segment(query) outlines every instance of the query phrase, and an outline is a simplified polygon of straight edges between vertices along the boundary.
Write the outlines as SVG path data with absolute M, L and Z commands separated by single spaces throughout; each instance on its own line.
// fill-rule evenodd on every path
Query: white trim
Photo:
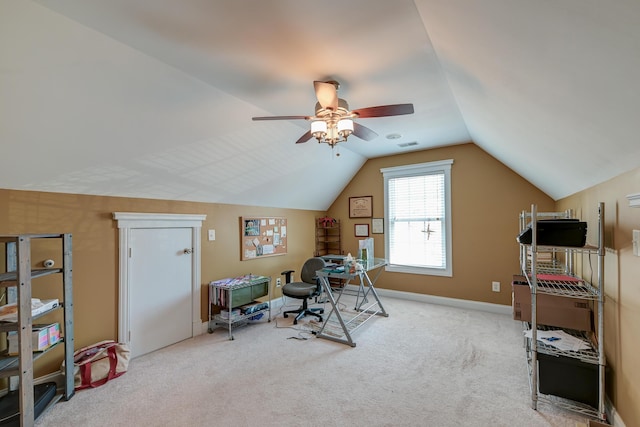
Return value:
M 202 222 L 206 219 L 206 215 L 198 214 L 133 213 L 129 212 L 113 212 L 113 219 L 118 221 L 117 225 L 119 229 L 119 303 L 118 342 L 129 344 L 130 317 L 129 308 L 129 277 L 130 273 L 128 251 L 130 246 L 131 230 L 138 228 L 192 228 L 192 245 L 193 249 L 192 264 L 192 336 L 200 335 L 202 331 L 201 326 L 202 321 L 200 316 L 201 306 L 201 236 Z
M 202 222 L 206 219 L 206 215 L 196 214 L 176 214 L 154 213 L 142 213 L 120 212 L 113 212 L 113 219 L 118 221 L 118 228 L 172 228 L 179 227 L 183 228 L 190 227 L 202 227 Z
M 129 260 L 128 253 L 130 232 L 130 228 L 119 228 L 119 307 L 118 311 L 119 315 L 118 324 L 118 341 L 129 344 L 129 336 L 128 332 L 130 329 L 129 302 Z
M 390 176 L 404 176 L 412 173 L 417 174 L 422 174 L 425 168 L 430 169 L 436 169 L 449 166 L 454 163 L 453 159 L 447 159 L 447 160 L 428 162 L 416 164 L 405 165 L 393 167 L 383 168 L 380 169 L 381 173 L 386 174 Z
M 612 426 L 619 427 L 625 427 L 625 424 L 621 418 L 618 414 L 616 410 L 608 396 L 605 396 L 605 413 L 607 413 L 607 417 L 610 422 Z
M 459 308 L 502 314 L 511 315 L 513 310 L 510 305 L 506 305 L 459 299 L 423 294 L 385 289 L 376 287 L 377 293 L 381 296 L 427 303 L 433 304 L 444 305 Z
M 444 173 L 445 200 L 445 219 L 446 243 L 445 252 L 446 264 L 445 268 L 438 268 L 418 267 L 390 264 L 385 267 L 385 271 L 438 276 L 452 277 L 453 273 L 452 237 L 451 178 L 451 170 L 454 159 L 449 159 L 445 160 L 385 168 L 379 169 L 383 175 L 384 189 L 383 187 L 384 209 L 384 227 L 385 231 L 384 238 L 385 254 L 389 254 L 390 228 L 388 184 L 390 178 L 423 175 L 430 173 Z
M 640 208 L 640 193 L 636 193 L 634 194 L 630 194 L 625 197 L 629 200 L 629 206 L 631 207 Z

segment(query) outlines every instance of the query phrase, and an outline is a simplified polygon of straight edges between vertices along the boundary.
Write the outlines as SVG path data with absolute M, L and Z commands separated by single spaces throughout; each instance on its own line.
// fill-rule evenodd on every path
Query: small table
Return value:
M 374 285 L 382 271 L 384 266 L 388 264 L 386 260 L 381 258 L 373 258 L 363 262 L 363 268 L 353 273 L 327 268 L 317 271 L 317 276 L 320 280 L 332 306 L 331 312 L 326 316 L 321 328 L 315 336 L 350 345 L 355 348 L 356 344 L 350 334 L 374 316 L 389 317 L 388 313 L 384 309 Z M 354 310 L 358 313 L 354 317 L 345 320 L 337 305 L 345 290 L 334 292 L 329 281 L 330 277 L 346 280 L 345 288 L 355 278 L 359 279 Z M 342 330 L 342 337 L 330 335 L 326 332 L 326 327 L 334 314 Z M 375 271 L 375 275 L 371 279 L 369 272 Z M 373 301 L 369 303 L 369 297 L 373 297 Z M 339 294 L 336 299 L 335 293 Z

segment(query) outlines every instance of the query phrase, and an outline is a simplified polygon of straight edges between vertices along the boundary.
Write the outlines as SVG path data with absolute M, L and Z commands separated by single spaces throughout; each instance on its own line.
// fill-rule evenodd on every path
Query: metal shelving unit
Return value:
M 238 327 L 246 325 L 250 320 L 262 313 L 267 313 L 267 321 L 270 322 L 271 318 L 271 277 L 263 276 L 246 275 L 241 277 L 218 280 L 210 283 L 209 288 L 208 315 L 208 332 L 212 333 L 216 327 L 224 326 L 228 329 L 229 339 L 234 340 L 232 330 Z M 256 299 L 266 295 L 268 296 L 267 306 L 263 309 L 254 311 L 248 314 L 243 314 L 233 315 L 233 309 L 245 305 L 252 303 Z M 220 314 L 213 314 L 212 309 L 213 306 L 217 306 L 221 309 L 226 309 L 228 314 L 227 319 Z
M 604 203 L 598 205 L 598 246 L 589 246 L 577 247 L 537 245 L 537 220 L 555 218 L 571 218 L 571 211 L 554 213 L 538 213 L 535 204 L 531 208 L 531 212 L 523 212 L 520 216 L 521 231 L 525 229 L 530 221 L 532 232 L 532 241 L 530 245 L 520 244 L 520 258 L 522 273 L 528 279 L 531 291 L 531 302 L 532 306 L 531 323 L 524 326 L 531 329 L 531 339 L 525 338 L 525 346 L 529 368 L 532 405 L 532 409 L 537 409 L 537 405 L 540 401 L 552 404 L 577 413 L 606 421 L 605 404 L 605 389 L 604 320 Z M 551 345 L 540 342 L 537 338 L 538 331 L 548 329 L 537 324 L 536 306 L 538 293 L 569 298 L 577 298 L 592 301 L 594 308 L 597 312 L 595 338 L 591 333 L 569 330 L 564 331 L 589 343 L 590 349 L 578 351 L 562 351 Z M 592 365 L 597 368 L 598 382 L 598 404 L 595 408 L 585 404 L 556 396 L 539 393 L 539 369 L 538 354 L 571 358 Z M 596 279 L 593 284 L 576 276 L 574 270 L 575 258 L 579 256 L 590 257 L 595 254 L 598 258 Z M 560 274 L 578 278 L 578 281 L 568 280 L 540 280 L 537 274 Z M 552 253 L 551 263 L 547 258 L 543 263 L 536 262 L 539 253 Z
M 17 308 L 17 322 L 0 322 L 0 332 L 17 331 L 19 352 L 18 356 L 0 355 L 0 378 L 10 377 L 12 385 L 15 378 L 19 394 L 20 426 L 33 426 L 35 422 L 33 365 L 35 360 L 51 349 L 60 345 L 64 346 L 65 378 L 62 393 L 58 393 L 49 404 L 49 407 L 63 398 L 68 401 L 75 393 L 73 363 L 74 343 L 73 320 L 72 279 L 72 234 L 23 234 L 10 236 L 0 236 L 0 241 L 5 245 L 5 272 L 0 274 L 0 287 L 7 288 L 7 293 L 15 292 Z M 60 342 L 42 352 L 33 353 L 31 333 L 34 320 L 61 308 L 63 309 L 64 322 L 63 331 L 64 335 Z M 54 274 L 62 274 L 63 301 L 52 309 L 36 315 L 32 315 L 32 280 Z M 62 253 L 62 268 L 54 268 L 32 269 L 31 249 L 33 240 L 51 239 L 60 241 Z

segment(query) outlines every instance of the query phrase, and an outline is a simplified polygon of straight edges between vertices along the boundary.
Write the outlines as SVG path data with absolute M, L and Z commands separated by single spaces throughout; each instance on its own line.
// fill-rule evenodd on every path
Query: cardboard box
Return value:
M 60 330 L 59 323 L 52 323 L 54 324 L 32 325 L 32 349 L 34 352 L 43 351 L 60 341 Z M 7 349 L 8 355 L 15 355 L 19 354 L 19 349 L 18 336 L 16 331 L 10 331 L 7 335 L 8 351 Z
M 32 347 L 33 351 L 42 351 L 49 347 L 49 335 L 48 328 L 34 327 L 32 333 Z M 8 355 L 15 355 L 19 354 L 19 350 L 18 335 L 16 331 L 12 331 L 7 334 L 8 346 Z
M 58 323 L 54 323 L 50 325 L 49 326 L 49 345 L 53 345 L 59 343 L 60 341 L 60 324 Z
M 543 294 L 537 293 L 537 323 L 544 325 L 586 331 L 592 331 L 592 313 L 588 300 Z M 531 322 L 531 290 L 528 284 L 521 284 L 516 281 L 512 282 L 512 302 L 513 316 L 514 320 Z
M 588 427 L 611 427 L 609 426 L 611 425 L 600 422 L 592 420 L 589 420 L 589 422 Z
M 44 325 L 35 325 L 33 326 L 37 326 L 48 327 L 49 346 L 52 346 L 56 344 L 61 341 L 60 327 L 59 323 L 52 323 L 54 324 Z

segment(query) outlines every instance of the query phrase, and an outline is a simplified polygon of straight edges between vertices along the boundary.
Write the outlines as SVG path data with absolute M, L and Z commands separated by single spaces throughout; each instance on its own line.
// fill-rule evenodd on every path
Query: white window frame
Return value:
M 388 183 L 390 178 L 422 175 L 436 173 L 444 173 L 445 213 L 444 225 L 445 235 L 445 268 L 432 268 L 393 264 L 386 265 L 385 271 L 405 273 L 452 277 L 452 230 L 451 221 L 452 217 L 451 206 L 451 168 L 453 163 L 453 159 L 447 160 L 437 161 L 386 168 L 380 170 L 383 175 L 384 183 L 384 192 L 385 230 L 390 230 L 389 223 Z M 385 254 L 389 254 L 389 232 L 385 232 Z

